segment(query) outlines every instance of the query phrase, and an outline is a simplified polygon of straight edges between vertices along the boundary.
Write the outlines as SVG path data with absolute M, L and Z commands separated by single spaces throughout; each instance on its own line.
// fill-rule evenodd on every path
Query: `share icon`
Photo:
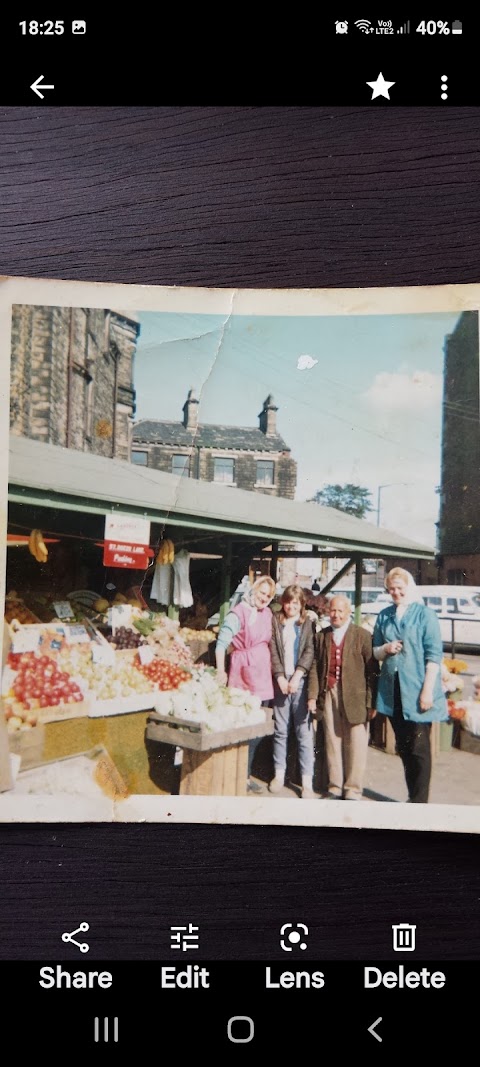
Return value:
M 70 942 L 77 946 L 83 954 L 89 951 L 89 945 L 85 942 L 82 943 L 75 940 L 74 935 L 81 932 L 83 933 L 89 930 L 89 924 L 83 921 L 78 928 L 71 932 L 66 932 L 62 934 L 62 942 Z

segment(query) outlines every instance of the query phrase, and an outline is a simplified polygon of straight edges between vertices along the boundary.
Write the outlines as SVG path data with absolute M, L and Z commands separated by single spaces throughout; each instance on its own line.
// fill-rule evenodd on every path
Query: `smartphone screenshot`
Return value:
M 0 109 L 0 365 L 2 526 L 0 565 L 3 623 L 0 716 L 0 956 L 6 1024 L 27 1052 L 74 1047 L 98 1058 L 173 1048 L 181 1057 L 202 1048 L 231 1057 L 274 1055 L 309 1044 L 334 1018 L 342 1055 L 470 1048 L 474 1028 L 465 1002 L 479 959 L 480 707 L 479 348 L 478 95 L 471 55 L 478 22 L 455 10 L 443 18 L 356 19 L 329 12 L 316 32 L 321 68 L 307 63 L 294 88 L 280 83 L 275 63 L 268 107 L 257 75 L 224 46 L 182 50 L 156 15 L 147 25 L 59 11 L 60 19 L 8 17 L 7 42 L 12 59 Z

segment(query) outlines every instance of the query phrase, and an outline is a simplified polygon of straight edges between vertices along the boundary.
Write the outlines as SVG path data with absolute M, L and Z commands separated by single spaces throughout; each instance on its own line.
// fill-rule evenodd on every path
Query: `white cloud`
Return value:
M 410 373 L 406 372 L 389 373 L 385 372 L 376 375 L 371 386 L 363 395 L 371 407 L 384 412 L 398 412 L 402 411 L 417 412 L 440 407 L 442 392 L 442 376 L 426 371 L 416 370 Z
M 318 360 L 313 358 L 307 354 L 303 354 L 298 357 L 297 365 L 297 369 L 302 370 L 310 369 L 318 363 Z

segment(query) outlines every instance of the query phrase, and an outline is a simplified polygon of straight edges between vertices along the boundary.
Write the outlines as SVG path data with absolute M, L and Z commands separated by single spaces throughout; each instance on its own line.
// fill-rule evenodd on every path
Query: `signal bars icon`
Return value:
M 410 32 L 410 21 L 407 21 L 403 26 L 396 30 L 397 34 L 409 34 Z

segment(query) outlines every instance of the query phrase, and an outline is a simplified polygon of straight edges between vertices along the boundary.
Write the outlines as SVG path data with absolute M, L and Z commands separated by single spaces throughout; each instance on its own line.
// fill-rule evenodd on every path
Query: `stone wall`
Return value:
M 129 460 L 135 400 L 133 385 L 133 362 L 139 329 L 138 322 L 119 313 L 102 309 L 92 309 L 17 305 L 12 310 L 10 425 L 12 432 L 51 444 Z
M 440 522 L 438 533 L 439 550 L 441 555 L 461 555 L 480 552 L 480 525 L 479 521 L 480 475 L 479 373 L 478 312 L 463 312 L 454 333 L 446 339 L 445 356 Z

